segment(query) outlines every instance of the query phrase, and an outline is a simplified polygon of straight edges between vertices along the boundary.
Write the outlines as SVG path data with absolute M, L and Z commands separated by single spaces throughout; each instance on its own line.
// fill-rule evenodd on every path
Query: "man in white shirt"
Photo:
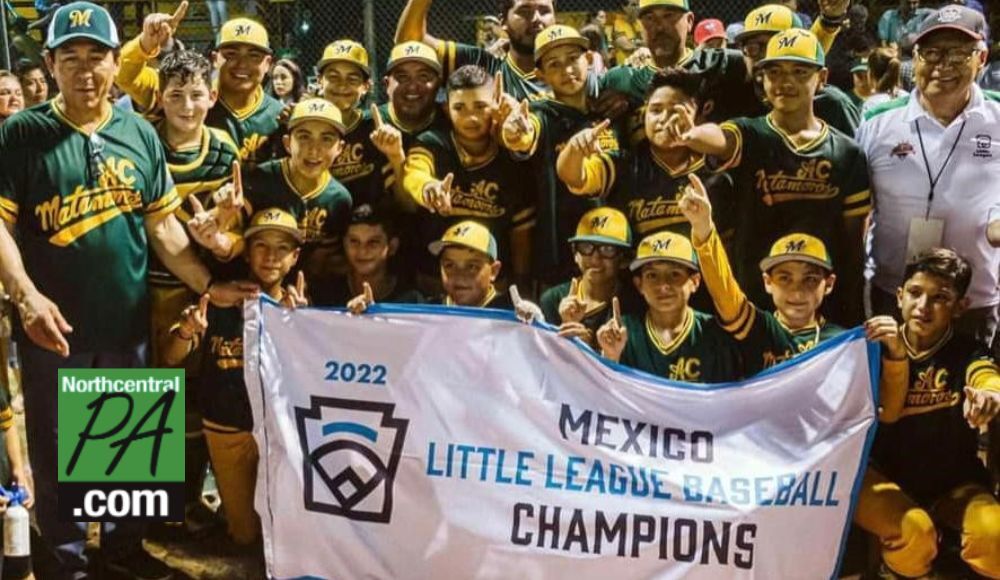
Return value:
M 981 15 L 965 7 L 952 5 L 942 8 L 926 18 L 919 28 L 914 54 L 916 88 L 912 94 L 877 107 L 868 114 L 856 137 L 868 156 L 875 207 L 869 231 L 869 252 L 866 276 L 871 282 L 871 310 L 878 314 L 896 314 L 896 289 L 901 285 L 906 259 L 930 247 L 951 247 L 972 264 L 974 272 L 968 295 L 969 308 L 956 325 L 956 331 L 972 335 L 987 345 L 996 329 L 1000 252 L 990 245 L 986 233 L 990 210 L 1000 202 L 1000 96 L 983 92 L 974 82 L 986 61 L 985 23 Z

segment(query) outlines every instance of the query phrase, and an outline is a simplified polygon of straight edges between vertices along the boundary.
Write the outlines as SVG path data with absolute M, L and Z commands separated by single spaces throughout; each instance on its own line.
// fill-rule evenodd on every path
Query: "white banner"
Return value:
M 263 524 L 268 571 L 274 577 L 466 579 L 711 578 L 816 579 L 834 576 L 875 422 L 873 355 L 859 331 L 847 333 L 794 361 L 747 382 L 707 386 L 674 383 L 606 363 L 592 352 L 543 328 L 520 324 L 506 313 L 435 307 L 379 307 L 363 318 L 323 309 L 284 310 L 268 301 L 246 306 L 246 373 L 260 454 L 256 502 Z

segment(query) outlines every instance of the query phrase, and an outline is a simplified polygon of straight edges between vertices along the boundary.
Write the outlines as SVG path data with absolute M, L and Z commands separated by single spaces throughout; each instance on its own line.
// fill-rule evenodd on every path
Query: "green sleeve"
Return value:
M 863 152 L 858 148 L 853 148 L 851 158 L 844 164 L 840 166 L 849 168 L 840 192 L 843 202 L 843 210 L 845 218 L 866 216 L 871 209 L 872 201 L 867 160 Z
M 559 311 L 559 305 L 562 300 L 568 293 L 568 286 L 566 283 L 550 288 L 541 295 L 540 302 L 540 307 L 547 322 L 558 327 L 562 323 Z
M 444 41 L 439 45 L 438 55 L 443 65 L 445 78 L 461 66 L 470 65 L 475 65 L 485 69 L 488 73 L 493 74 L 499 70 L 503 62 L 484 49 L 477 47 L 452 41 Z

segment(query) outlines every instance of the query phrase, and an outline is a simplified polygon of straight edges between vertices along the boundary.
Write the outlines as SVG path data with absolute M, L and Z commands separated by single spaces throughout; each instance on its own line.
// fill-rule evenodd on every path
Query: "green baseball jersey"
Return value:
M 497 292 L 495 288 L 491 288 L 486 296 L 484 302 L 477 307 L 505 310 L 514 310 L 513 302 L 508 294 L 504 292 Z M 456 306 L 448 296 L 441 296 L 429 301 L 430 304 L 449 306 Z
M 539 304 L 547 323 L 558 326 L 563 322 L 559 313 L 559 306 L 562 300 L 569 295 L 571 282 L 566 282 L 547 289 L 541 294 Z M 608 303 L 604 303 L 587 312 L 581 323 L 596 335 L 597 330 L 610 319 L 611 313 Z
M 212 194 L 221 187 L 232 180 L 232 163 L 239 160 L 238 150 L 228 135 L 219 129 L 204 127 L 201 141 L 198 146 L 180 150 L 173 150 L 162 138 L 165 150 L 167 165 L 182 203 L 175 212 L 178 218 L 184 223 L 191 218 L 194 212 L 188 200 L 193 194 L 206 209 L 213 206 Z M 149 282 L 154 285 L 179 287 L 185 285 L 179 279 L 167 270 L 155 254 L 151 254 L 149 266 Z M 207 251 L 203 255 L 211 255 Z
M 977 455 L 978 431 L 970 428 L 964 417 L 963 407 L 965 386 L 992 391 L 1000 390 L 1000 371 L 984 349 L 974 340 L 952 335 L 950 330 L 937 345 L 923 352 L 908 350 L 909 366 L 908 388 L 901 417 L 895 423 L 880 423 L 872 453 L 873 465 L 922 505 L 928 506 L 960 485 L 976 483 L 988 488 L 991 479 Z
M 628 338 L 620 360 L 621 364 L 641 370 L 654 375 L 678 381 L 702 383 L 726 382 L 735 380 L 741 376 L 739 355 L 732 339 L 718 324 L 713 316 L 688 308 L 683 331 L 671 344 L 665 344 L 649 320 L 648 316 L 623 315 L 623 322 Z
M 824 123 L 820 134 L 811 143 L 795 145 L 783 130 L 776 126 L 769 116 L 737 119 L 722 124 L 722 129 L 738 143 L 733 158 L 723 162 L 722 169 L 730 170 L 736 193 L 735 214 L 739 216 L 733 237 L 733 269 L 740 285 L 755 304 L 769 303 L 760 275 L 759 261 L 768 255 L 771 244 L 782 236 L 793 233 L 806 233 L 821 239 L 830 253 L 836 269 L 851 252 L 857 252 L 860 240 L 845 240 L 845 222 L 851 218 L 863 218 L 871 208 L 866 158 L 857 144 L 850 138 Z
M 90 137 L 63 115 L 57 98 L 13 116 L 0 127 L 0 218 L 15 227 L 24 266 L 33 283 L 58 306 L 74 331 L 66 336 L 74 352 L 124 349 L 148 340 L 149 304 L 146 280 L 149 246 L 144 224 L 145 218 L 163 218 L 181 204 L 168 170 L 162 146 L 153 127 L 138 116 L 113 108 Z
M 317 285 L 310 289 L 312 305 L 320 306 L 343 307 L 352 299 L 362 293 L 361 291 L 352 291 L 347 276 L 340 276 L 325 284 Z M 396 278 L 396 283 L 387 296 L 376 296 L 376 302 L 380 303 L 401 304 L 421 304 L 426 301 L 425 297 L 416 289 L 400 278 Z
M 573 236 L 580 217 L 589 210 L 604 204 L 600 196 L 575 196 L 557 176 L 556 167 L 557 156 L 569 139 L 582 130 L 599 124 L 603 119 L 595 113 L 584 112 L 555 100 L 543 99 L 531 102 L 531 121 L 535 127 L 536 136 L 530 153 L 537 192 L 536 208 L 537 216 L 533 239 L 534 249 L 533 262 L 537 278 L 543 281 L 556 282 L 571 277 L 574 267 L 568 239 Z M 610 173 L 614 173 L 613 166 L 622 153 L 616 133 L 607 128 L 599 137 L 603 153 L 599 157 Z
M 552 97 L 551 89 L 537 75 L 535 70 L 524 71 L 519 68 L 509 53 L 505 58 L 498 58 L 482 48 L 451 41 L 441 41 L 437 48 L 438 56 L 443 65 L 445 78 L 461 66 L 470 65 L 479 66 L 492 75 L 500 71 L 503 81 L 504 91 L 519 101 L 524 99 L 535 100 Z M 593 96 L 598 94 L 600 83 L 595 75 L 589 73 L 587 81 L 587 94 Z
M 244 356 L 244 324 L 242 307 L 220 308 L 210 305 L 207 314 L 207 329 L 201 341 L 204 345 L 200 374 L 202 388 L 198 389 L 200 411 L 204 419 L 218 425 L 249 431 L 253 426 L 252 412 L 246 390 L 243 365 Z
M 384 122 L 388 122 L 402 133 L 403 147 L 404 151 L 408 151 L 413 146 L 416 141 L 417 136 L 426 131 L 435 130 L 448 131 L 450 124 L 446 116 L 440 113 L 439 107 L 435 106 L 432 115 L 420 127 L 406 127 L 399 119 L 396 115 L 390 101 L 379 106 L 379 112 Z M 395 181 L 390 172 L 386 179 L 385 184 L 387 188 L 391 188 Z
M 263 92 L 259 87 L 250 105 L 244 110 L 234 111 L 220 98 L 206 116 L 206 125 L 220 129 L 226 132 L 238 146 L 241 160 L 250 167 L 272 159 L 275 144 L 270 141 L 279 131 L 280 127 L 278 119 L 282 111 L 283 106 L 280 101 Z
M 279 208 L 290 213 L 298 220 L 300 229 L 305 235 L 305 253 L 318 247 L 342 249 L 342 237 L 350 219 L 352 204 L 350 193 L 337 181 L 327 174 L 321 184 L 313 191 L 300 192 L 293 186 L 290 174 L 289 159 L 271 161 L 259 166 L 244 177 L 244 193 L 248 214 L 271 208 Z M 306 262 L 304 255 L 299 262 Z
M 406 186 L 412 185 L 417 195 L 421 194 L 428 179 L 442 179 L 450 173 L 454 175 L 451 193 L 452 212 L 446 217 L 427 211 L 419 211 L 414 215 L 418 234 L 416 242 L 421 249 L 440 238 L 448 228 L 458 222 L 471 219 L 485 225 L 497 240 L 500 260 L 504 263 L 510 263 L 511 247 L 511 232 L 515 229 L 530 227 L 534 222 L 535 209 L 533 204 L 531 182 L 523 177 L 530 168 L 526 162 L 515 160 L 510 152 L 498 146 L 488 161 L 472 165 L 464 161 L 465 155 L 456 142 L 452 131 L 432 130 L 420 134 L 408 152 Z M 421 252 L 421 271 L 434 275 L 437 271 L 436 259 L 427 252 Z
M 335 159 L 330 171 L 333 177 L 342 184 L 350 192 L 355 208 L 364 205 L 379 206 L 391 200 L 391 188 L 394 178 L 388 161 L 375 146 L 370 137 L 374 129 L 374 122 L 369 111 L 365 110 L 352 126 L 347 128 L 343 138 L 344 147 L 342 153 Z

